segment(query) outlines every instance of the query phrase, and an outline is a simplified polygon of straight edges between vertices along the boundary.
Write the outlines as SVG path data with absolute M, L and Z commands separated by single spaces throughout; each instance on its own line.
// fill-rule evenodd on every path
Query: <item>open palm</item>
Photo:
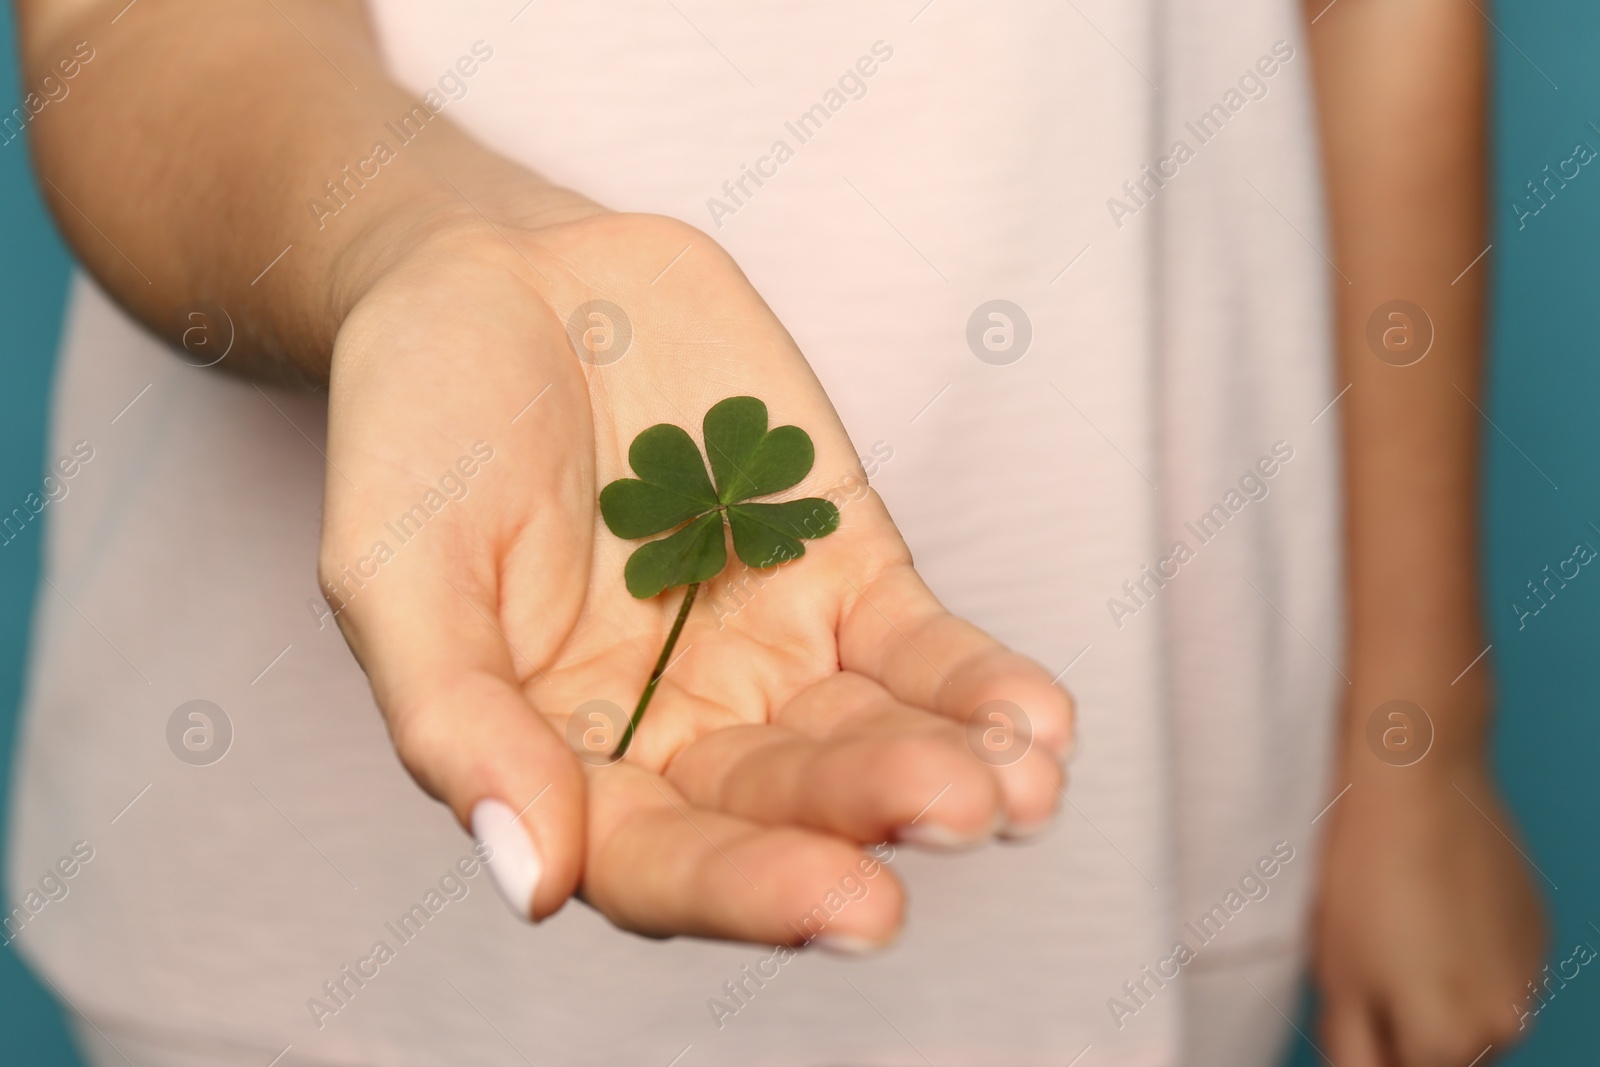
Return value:
M 803 935 L 794 924 L 859 864 L 862 843 L 896 839 L 952 845 L 1040 825 L 1054 810 L 1071 703 L 1042 670 L 943 610 L 916 575 L 904 543 L 864 476 L 844 429 L 797 347 L 729 258 L 705 234 L 662 218 L 603 214 L 546 228 L 476 225 L 425 242 L 401 258 L 370 290 L 341 328 L 332 371 L 322 575 L 348 641 L 369 676 L 403 762 L 420 783 L 496 847 L 495 875 L 518 911 L 542 919 L 576 893 L 620 926 L 639 931 L 792 943 Z M 674 422 L 698 439 L 705 412 L 735 394 L 762 398 L 776 424 L 801 426 L 815 442 L 815 465 L 787 496 L 825 496 L 841 505 L 837 532 L 807 543 L 803 557 L 755 574 L 736 555 L 704 586 L 625 759 L 609 760 L 677 615 L 683 591 L 638 600 L 624 584 L 624 564 L 640 542 L 618 539 L 602 524 L 596 499 L 607 482 L 630 477 L 628 446 L 647 426 Z M 833 916 L 827 934 L 840 945 L 882 944 L 899 928 L 903 900 L 890 875 L 870 895 Z M 992 756 L 968 724 L 1011 728 L 1009 755 Z

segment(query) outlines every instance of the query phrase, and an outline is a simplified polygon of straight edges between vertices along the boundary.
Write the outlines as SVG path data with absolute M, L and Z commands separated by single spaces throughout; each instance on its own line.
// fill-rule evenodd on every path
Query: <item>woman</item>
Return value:
M 1537 947 L 1535 906 L 1483 768 L 1488 679 L 1473 581 L 1477 351 L 1483 236 L 1483 27 L 1453 2 L 1301 11 L 1280 0 L 1070 6 L 622 4 L 327 2 L 26 2 L 20 4 L 30 79 L 62 78 L 81 41 L 71 95 L 40 109 L 30 129 L 52 207 L 97 281 L 78 287 L 56 406 L 56 447 L 94 449 L 52 525 L 12 848 L 14 892 L 81 840 L 94 856 L 15 936 L 78 1015 L 90 1059 L 158 1063 L 1271 1063 L 1282 1046 L 1314 899 L 1329 1056 L 1341 1065 L 1465 1063 L 1508 1038 Z M 734 566 L 707 586 L 626 760 L 606 756 L 678 613 L 679 594 L 635 601 L 621 580 L 632 545 L 597 522 L 598 489 L 628 475 L 634 435 L 664 421 L 698 434 L 709 407 L 748 394 L 815 440 L 815 463 L 796 491 L 837 501 L 841 528 L 775 571 Z M 1414 365 L 1364 338 L 1373 308 L 1400 297 L 1424 307 L 1436 336 Z M 1432 731 L 1424 758 L 1388 742 L 1394 699 L 1413 702 L 1402 729 Z M 1325 237 L 1311 96 L 1314 62 L 1331 215 Z M 1059 793 L 1072 738 L 1065 682 L 1079 701 L 1071 793 Z M 489 879 L 528 928 L 486 906 Z

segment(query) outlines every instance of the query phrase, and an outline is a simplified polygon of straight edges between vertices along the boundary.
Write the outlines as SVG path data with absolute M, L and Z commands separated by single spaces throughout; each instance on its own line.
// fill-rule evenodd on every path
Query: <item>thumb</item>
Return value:
M 1384 1039 L 1372 1010 L 1360 1001 L 1349 997 L 1331 998 L 1324 1003 L 1322 1028 L 1328 1060 L 1342 1067 L 1390 1067 L 1392 1062 L 1384 1050 Z
M 488 847 L 486 863 L 501 894 L 518 917 L 534 922 L 556 912 L 575 891 L 582 874 L 586 786 L 579 764 L 563 739 L 524 694 L 515 671 L 515 653 L 501 629 L 494 583 L 453 576 L 415 560 L 398 562 L 336 607 L 342 631 L 368 677 L 402 764 L 424 790 L 450 807 L 460 824 Z

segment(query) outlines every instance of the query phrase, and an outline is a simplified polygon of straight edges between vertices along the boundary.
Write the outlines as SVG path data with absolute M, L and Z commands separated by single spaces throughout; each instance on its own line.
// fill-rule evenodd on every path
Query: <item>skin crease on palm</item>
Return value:
M 814 437 L 817 462 L 794 494 L 819 494 L 862 474 L 856 452 L 802 355 L 729 258 L 703 234 L 668 219 L 602 214 L 531 231 L 485 226 L 430 239 L 377 282 L 339 330 L 331 379 L 323 577 L 368 552 L 387 519 L 404 512 L 477 440 L 495 449 L 466 496 L 343 605 L 340 624 L 370 677 L 407 768 L 464 821 L 483 795 L 522 810 L 545 866 L 533 909 L 542 918 L 575 891 L 618 924 L 647 933 L 687 932 L 771 942 L 795 940 L 791 924 L 857 863 L 860 844 L 894 838 L 974 843 L 998 829 L 1021 833 L 1046 823 L 1057 807 L 1071 703 L 1044 670 L 943 611 L 913 571 L 909 554 L 876 493 L 844 504 L 840 529 L 787 565 L 720 628 L 709 609 L 692 611 L 674 659 L 624 763 L 585 767 L 567 749 L 564 717 L 592 698 L 632 708 L 681 602 L 682 590 L 638 602 L 623 587 L 623 565 L 636 544 L 612 537 L 598 519 L 598 487 L 630 472 L 626 447 L 642 428 L 666 420 L 697 431 L 704 409 L 728 395 L 766 398 L 774 424 L 795 423 Z M 567 337 L 564 310 L 601 298 L 626 308 L 635 335 L 625 357 L 601 367 L 578 360 Z M 1016 763 L 994 768 L 967 748 L 966 717 L 992 698 L 1024 708 L 1035 742 Z M 875 945 L 893 937 L 903 917 L 899 889 L 884 888 L 839 916 L 830 932 Z M 737 560 L 708 588 L 740 576 Z

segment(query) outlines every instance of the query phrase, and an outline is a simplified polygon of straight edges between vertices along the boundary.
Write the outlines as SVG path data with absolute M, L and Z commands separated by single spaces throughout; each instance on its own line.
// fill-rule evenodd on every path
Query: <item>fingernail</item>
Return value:
M 865 956 L 876 952 L 885 946 L 854 935 L 830 933 L 823 933 L 816 938 L 815 943 L 818 947 L 830 953 L 853 957 Z
M 899 828 L 895 840 L 930 848 L 948 850 L 967 848 L 979 843 L 997 831 L 1002 816 L 998 815 L 992 825 L 976 834 L 961 833 L 933 821 L 915 822 Z
M 1049 828 L 1055 821 L 1054 814 L 1042 820 L 1026 823 L 1009 823 L 999 831 L 999 837 L 1009 841 L 1022 841 L 1039 835 Z
M 1044 743 L 1064 768 L 1076 754 L 1077 742 L 1077 732 L 1076 721 L 1069 724 L 1066 735 L 1058 739 L 1047 739 Z
M 956 849 L 972 843 L 973 839 L 965 835 L 960 835 L 946 827 L 933 823 L 926 822 L 918 824 L 910 824 L 899 829 L 896 834 L 896 840 L 903 842 L 937 849 Z
M 491 846 L 491 856 L 486 863 L 499 893 L 513 912 L 525 921 L 532 922 L 531 903 L 543 869 L 539 855 L 513 809 L 497 799 L 484 798 L 473 807 L 471 818 L 472 832 L 477 841 Z

